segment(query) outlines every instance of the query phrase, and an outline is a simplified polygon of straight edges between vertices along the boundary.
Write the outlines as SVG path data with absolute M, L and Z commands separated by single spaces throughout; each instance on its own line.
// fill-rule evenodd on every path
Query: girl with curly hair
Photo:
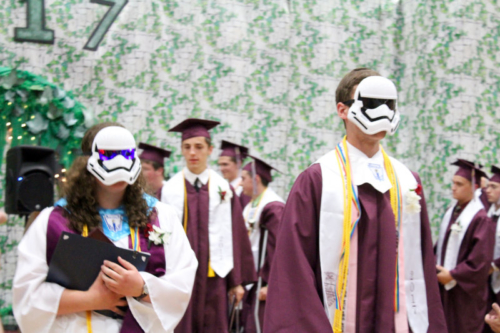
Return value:
M 144 192 L 139 158 L 135 156 L 135 140 L 130 132 L 117 123 L 102 123 L 88 130 L 82 141 L 82 150 L 85 155 L 77 158 L 68 173 L 62 199 L 53 206 L 42 211 L 20 242 L 18 264 L 13 284 L 14 314 L 22 332 L 172 332 L 182 317 L 190 299 L 197 265 L 197 261 L 175 211 Z M 140 272 L 130 263 L 118 256 L 118 263 L 105 260 L 95 281 L 87 291 L 71 290 L 54 283 L 45 282 L 49 265 L 61 233 L 68 232 L 86 236 L 99 228 L 116 246 L 149 253 L 150 258 L 144 272 Z M 108 310 L 107 315 L 94 312 L 98 310 Z

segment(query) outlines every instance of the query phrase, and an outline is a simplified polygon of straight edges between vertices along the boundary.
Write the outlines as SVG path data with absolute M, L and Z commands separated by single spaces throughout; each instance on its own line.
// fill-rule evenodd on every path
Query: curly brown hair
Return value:
M 90 231 L 97 227 L 101 227 L 101 218 L 98 212 L 98 204 L 95 194 L 98 180 L 87 170 L 87 163 L 90 156 L 81 156 L 76 158 L 71 167 L 68 171 L 62 192 L 67 201 L 65 213 L 66 217 L 70 222 L 70 227 L 77 232 L 82 233 L 84 225 L 87 225 Z M 150 215 L 148 205 L 143 197 L 145 181 L 141 173 L 135 183 L 127 186 L 122 203 L 123 204 L 131 227 L 135 227 L 144 228 L 149 221 Z M 95 136 L 101 129 L 111 126 L 118 126 L 123 127 L 120 123 L 108 122 L 95 125 L 88 130 L 82 140 L 82 152 L 85 154 L 90 154 L 93 140 Z

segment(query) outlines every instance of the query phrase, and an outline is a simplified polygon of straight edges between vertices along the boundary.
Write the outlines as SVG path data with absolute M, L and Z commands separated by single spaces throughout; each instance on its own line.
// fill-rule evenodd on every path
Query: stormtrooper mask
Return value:
M 136 155 L 136 144 L 133 136 L 127 129 L 120 127 L 112 126 L 104 128 L 98 132 L 94 139 L 92 146 L 92 152 L 87 164 L 87 170 L 103 183 L 108 186 L 116 183 L 122 181 L 132 184 L 135 182 L 141 171 L 141 164 L 139 159 Z
M 357 87 L 354 95 L 354 99 L 343 103 L 347 105 L 352 104 L 349 109 L 347 118 L 366 134 L 371 135 L 384 131 L 392 136 L 396 131 L 400 122 L 400 115 L 397 109 L 397 90 L 393 82 L 386 78 L 381 76 L 371 76 L 362 80 Z

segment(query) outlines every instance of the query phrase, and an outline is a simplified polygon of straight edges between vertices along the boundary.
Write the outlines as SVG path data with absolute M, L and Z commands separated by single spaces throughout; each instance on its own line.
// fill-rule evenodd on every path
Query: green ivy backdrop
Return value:
M 424 184 L 433 226 L 437 226 L 445 209 L 451 203 L 450 180 L 454 170 L 448 165 L 456 156 L 479 160 L 488 166 L 497 162 L 495 153 L 500 146 L 498 117 L 500 9 L 496 1 L 450 0 L 350 0 L 130 0 L 121 11 L 95 52 L 84 48 L 108 7 L 85 0 L 45 0 L 46 28 L 54 30 L 54 43 L 50 45 L 14 41 L 14 27 L 26 27 L 26 2 L 7 0 L 0 3 L 0 65 L 31 72 L 68 91 L 101 120 L 118 120 L 135 133 L 136 139 L 172 149 L 174 153 L 169 165 L 170 171 L 181 166 L 180 138 L 165 131 L 188 115 L 219 120 L 224 124 L 214 131 L 215 144 L 222 139 L 244 143 L 284 172 L 275 179 L 274 187 L 285 196 L 297 175 L 316 159 L 334 147 L 343 135 L 343 126 L 335 114 L 335 88 L 344 74 L 353 68 L 363 66 L 374 68 L 395 81 L 400 91 L 399 105 L 404 117 L 399 132 L 384 143 L 390 152 L 421 174 Z M 15 264 L 14 245 L 2 249 L 2 269 L 0 273 L 2 308 L 7 309 L 11 298 L 9 290 Z M 8 244 L 15 244 L 22 232 L 13 219 L 7 227 L 1 227 L 0 232 Z M 4 312 L 3 320 L 13 324 L 11 316 Z

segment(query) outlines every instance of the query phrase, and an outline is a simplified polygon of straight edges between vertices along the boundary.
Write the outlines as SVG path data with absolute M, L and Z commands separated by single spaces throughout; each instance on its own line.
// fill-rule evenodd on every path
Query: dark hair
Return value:
M 160 168 L 164 168 L 164 165 L 162 165 L 159 163 L 158 162 L 145 159 L 141 159 L 141 163 L 142 162 L 146 163 L 150 165 L 154 168 L 155 171 L 159 169 Z
M 364 79 L 370 76 L 382 76 L 377 72 L 368 68 L 356 68 L 344 76 L 338 86 L 336 90 L 336 103 L 344 102 L 352 99 L 353 89 L 358 84 Z
M 210 138 L 205 137 L 205 141 L 210 148 L 212 145 L 212 139 Z
M 266 179 L 265 179 L 259 175 L 259 176 L 261 180 L 262 185 L 266 187 L 268 187 L 268 186 L 270 182 Z M 243 170 L 247 172 L 248 172 L 249 176 L 252 177 L 253 177 L 253 175 L 252 171 L 247 170 Z
M 212 139 L 210 138 L 204 137 L 206 144 L 207 142 L 208 147 L 211 147 L 212 145 Z M 181 145 L 182 147 L 182 143 L 186 140 L 188 139 L 186 139 L 181 141 Z
M 63 185 L 62 192 L 67 201 L 65 216 L 70 221 L 70 227 L 81 234 L 84 225 L 88 225 L 89 231 L 101 225 L 101 218 L 97 208 L 98 204 L 95 195 L 97 179 L 87 170 L 87 163 L 90 156 L 81 156 L 76 158 L 68 172 L 66 177 L 67 181 Z M 137 227 L 141 228 L 145 227 L 149 220 L 149 211 L 147 203 L 143 197 L 144 179 L 141 173 L 135 183 L 127 186 L 123 200 L 123 204 L 131 227 Z M 117 123 L 101 123 L 90 128 L 86 133 L 82 141 L 82 151 L 90 154 L 93 141 L 95 136 L 101 129 L 111 126 L 123 126 Z

